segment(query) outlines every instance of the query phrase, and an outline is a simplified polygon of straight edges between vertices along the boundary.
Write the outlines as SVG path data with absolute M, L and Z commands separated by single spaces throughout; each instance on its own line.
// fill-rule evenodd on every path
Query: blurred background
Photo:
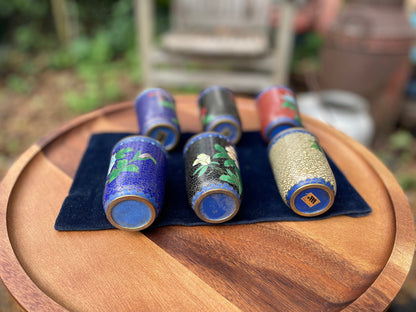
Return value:
M 0 0 L 0 180 L 18 155 L 43 136 L 80 114 L 121 101 L 133 100 L 144 87 L 161 86 L 173 93 L 198 93 L 206 86 L 223 85 L 244 96 L 253 96 L 272 84 L 286 84 L 295 90 L 301 112 L 310 115 L 336 127 L 372 150 L 394 174 L 408 197 L 412 210 L 416 211 L 416 0 L 410 0 L 213 0 L 207 1 L 185 0 L 93 0 L 87 1 L 65 0 L 34 1 L 28 0 Z M 416 268 L 414 264 L 407 280 L 389 311 L 416 311 Z M 0 311 L 18 311 L 4 287 L 0 281 Z

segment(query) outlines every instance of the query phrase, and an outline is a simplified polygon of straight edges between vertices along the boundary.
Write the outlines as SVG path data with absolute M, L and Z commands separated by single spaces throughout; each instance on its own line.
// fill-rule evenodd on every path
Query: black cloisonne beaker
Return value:
M 199 218 L 210 223 L 220 223 L 229 220 L 235 216 L 239 209 L 241 201 L 242 189 L 242 183 L 239 165 L 235 148 L 228 138 L 218 133 L 210 132 L 204 132 L 189 139 L 184 149 L 186 184 L 188 199 L 190 204 Z
M 203 90 L 199 95 L 198 104 L 199 104 L 201 120 L 204 131 L 208 131 L 220 133 L 229 138 L 232 143 L 235 144 L 240 140 L 242 134 L 241 123 L 234 96 L 232 91 L 224 87 L 218 86 L 213 86 Z

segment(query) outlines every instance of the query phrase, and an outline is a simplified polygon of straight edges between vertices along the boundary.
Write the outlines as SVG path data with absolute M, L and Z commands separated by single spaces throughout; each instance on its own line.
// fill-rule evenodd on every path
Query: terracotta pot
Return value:
M 408 54 L 414 38 L 414 32 L 408 23 L 400 1 L 389 0 L 377 1 L 353 1 L 338 17 L 331 30 L 326 37 L 321 57 L 322 65 L 320 75 L 321 89 L 340 89 L 356 93 L 365 97 L 370 103 L 371 113 L 374 119 L 376 127 L 376 135 L 382 135 L 389 132 L 398 119 L 401 109 L 401 99 L 410 70 Z

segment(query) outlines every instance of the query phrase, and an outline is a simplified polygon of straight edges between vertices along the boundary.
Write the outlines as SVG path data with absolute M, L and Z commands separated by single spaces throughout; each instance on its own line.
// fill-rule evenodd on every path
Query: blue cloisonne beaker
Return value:
M 173 149 L 177 144 L 179 142 L 180 130 L 176 112 L 175 101 L 171 94 L 166 90 L 159 88 L 152 88 L 144 91 L 138 96 L 135 102 L 135 108 L 139 125 L 139 134 L 151 137 L 159 141 L 168 151 Z
M 151 225 L 161 210 L 165 193 L 166 171 L 167 153 L 164 147 L 156 140 L 145 136 L 129 136 L 119 141 L 113 148 L 103 195 L 103 205 L 107 218 L 113 226 L 122 229 L 134 231 L 142 230 Z

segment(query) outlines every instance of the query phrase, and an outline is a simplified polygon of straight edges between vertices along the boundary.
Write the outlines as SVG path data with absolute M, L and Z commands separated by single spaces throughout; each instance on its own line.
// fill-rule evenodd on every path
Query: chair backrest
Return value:
M 171 3 L 171 9 L 170 16 L 172 29 L 176 31 L 191 31 L 209 32 L 227 30 L 234 32 L 249 33 L 268 33 L 270 25 L 270 12 L 271 0 L 173 0 Z

